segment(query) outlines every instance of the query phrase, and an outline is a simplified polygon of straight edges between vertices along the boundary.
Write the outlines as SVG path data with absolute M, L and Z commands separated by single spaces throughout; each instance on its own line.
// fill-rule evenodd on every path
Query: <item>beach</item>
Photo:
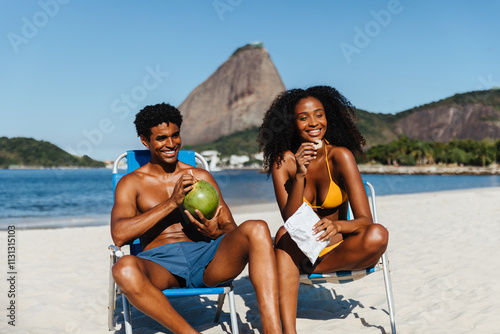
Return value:
M 390 237 L 388 251 L 396 314 L 397 333 L 500 333 L 496 318 L 500 313 L 500 269 L 498 265 L 500 230 L 500 187 L 483 188 L 414 194 L 381 196 L 377 197 L 378 219 L 389 229 Z M 108 226 L 93 226 L 49 229 L 13 229 L 0 232 L 0 242 L 3 246 L 0 255 L 0 263 L 4 276 L 1 284 L 0 307 L 3 311 L 0 333 L 29 333 L 42 334 L 65 333 L 114 333 L 107 330 L 107 313 L 110 235 Z M 299 333 L 391 333 L 382 273 L 376 273 L 363 279 L 343 285 L 325 284 L 301 287 L 299 294 L 297 328 Z M 215 297 L 202 296 L 171 300 L 175 308 L 201 333 L 229 333 L 229 305 L 226 301 L 219 323 L 213 323 Z M 260 318 L 254 292 L 246 270 L 234 280 L 235 297 L 240 333 L 260 333 Z M 248 219 L 265 219 L 273 235 L 282 223 L 277 207 L 273 204 L 232 207 L 233 215 L 238 224 Z M 135 309 L 132 313 L 134 333 L 170 333 L 164 328 Z M 122 333 L 120 315 L 115 333 Z M 117 301 L 117 310 L 121 310 L 121 302 Z

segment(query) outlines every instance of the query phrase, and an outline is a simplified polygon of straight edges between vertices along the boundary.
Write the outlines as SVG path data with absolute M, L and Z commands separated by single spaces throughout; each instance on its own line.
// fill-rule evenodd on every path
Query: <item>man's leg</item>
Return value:
M 247 263 L 249 264 L 249 276 L 256 293 L 264 333 L 281 333 L 278 302 L 278 288 L 276 264 L 273 248 L 272 239 L 266 222 L 259 220 L 245 221 L 235 229 L 226 235 L 222 240 L 213 259 L 207 267 L 204 274 L 204 283 L 210 286 L 216 285 L 235 277 L 243 270 Z
M 178 287 L 178 283 L 175 277 L 167 270 L 161 266 L 151 261 L 128 255 L 123 257 L 114 265 L 112 270 L 115 281 L 121 289 L 129 301 L 137 308 L 144 313 L 157 321 L 170 330 L 175 333 L 197 333 L 197 331 L 176 311 L 162 292 L 162 290 L 171 287 Z

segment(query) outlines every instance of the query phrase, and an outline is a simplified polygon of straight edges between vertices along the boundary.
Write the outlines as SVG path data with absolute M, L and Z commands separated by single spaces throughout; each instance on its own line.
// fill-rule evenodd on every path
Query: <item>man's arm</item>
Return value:
M 111 214 L 111 233 L 114 244 L 120 247 L 129 242 L 134 240 L 142 235 L 157 223 L 178 207 L 182 202 L 186 193 L 192 189 L 193 179 L 191 175 L 184 175 L 180 177 L 175 186 L 172 196 L 168 199 L 160 203 L 144 213 L 139 213 L 137 206 L 137 198 L 139 191 L 138 186 L 141 182 L 141 178 L 134 173 L 124 176 L 117 185 L 115 192 L 115 202 Z

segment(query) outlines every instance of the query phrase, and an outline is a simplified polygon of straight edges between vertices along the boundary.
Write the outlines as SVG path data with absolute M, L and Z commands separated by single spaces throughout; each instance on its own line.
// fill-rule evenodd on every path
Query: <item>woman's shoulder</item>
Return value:
M 295 166 L 295 156 L 292 152 L 288 150 L 283 153 L 283 160 L 282 160 L 278 162 L 277 160 L 273 163 L 272 170 L 276 171 L 277 170 L 286 171 L 290 171 L 290 168 Z
M 285 151 L 283 155 L 283 159 L 281 163 L 281 164 L 286 166 L 291 165 L 295 165 L 295 154 L 289 150 L 287 151 Z
M 328 155 L 330 160 L 331 160 L 336 163 L 350 162 L 355 161 L 353 153 L 348 149 L 346 147 L 340 146 L 329 145 L 328 149 L 329 149 Z

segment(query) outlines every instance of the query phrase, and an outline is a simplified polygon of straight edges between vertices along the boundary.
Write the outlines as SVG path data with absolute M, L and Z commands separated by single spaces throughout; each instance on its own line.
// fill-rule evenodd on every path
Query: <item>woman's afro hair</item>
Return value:
M 289 150 L 295 152 L 301 144 L 295 129 L 295 105 L 304 98 L 309 97 L 315 98 L 321 102 L 324 108 L 327 121 L 327 129 L 324 137 L 332 145 L 345 147 L 351 151 L 354 155 L 363 154 L 363 148 L 365 140 L 354 123 L 357 119 L 354 106 L 342 95 L 336 89 L 329 86 L 315 86 L 305 89 L 293 89 L 285 91 L 278 95 L 265 114 L 258 134 L 259 151 L 263 151 L 264 159 L 264 169 L 269 176 L 273 164 L 277 162 L 278 168 L 284 159 L 284 153 Z

